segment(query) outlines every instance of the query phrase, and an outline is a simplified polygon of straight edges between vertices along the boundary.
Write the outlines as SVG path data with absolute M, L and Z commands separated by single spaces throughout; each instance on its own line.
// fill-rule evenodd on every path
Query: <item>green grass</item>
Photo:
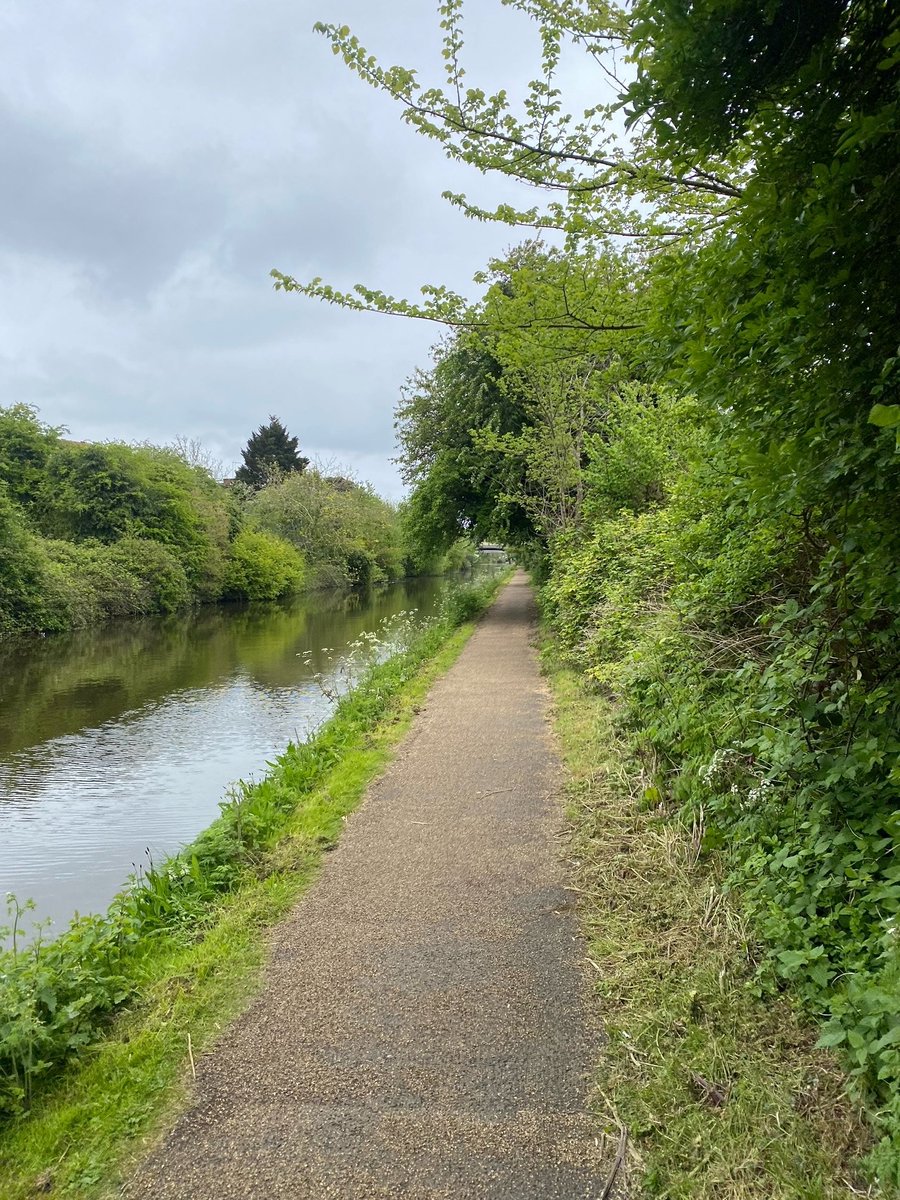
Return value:
M 136 994 L 126 1010 L 111 1018 L 101 1037 L 35 1090 L 29 1112 L 6 1124 L 0 1136 L 0 1197 L 19 1200 L 47 1190 L 90 1200 L 115 1195 L 131 1167 L 181 1110 L 190 1092 L 191 1058 L 208 1049 L 258 989 L 266 956 L 267 932 L 315 879 L 323 854 L 336 843 L 346 817 L 358 804 L 371 780 L 384 769 L 435 679 L 451 667 L 474 628 L 470 623 L 452 632 L 444 621 L 408 651 L 378 668 L 343 704 L 306 750 L 289 749 L 256 788 L 248 814 L 274 811 L 279 835 L 256 843 L 264 848 L 242 864 L 237 886 L 210 901 L 200 923 L 201 933 L 163 926 L 154 934 L 142 934 L 133 960 L 126 964 Z M 285 789 L 296 788 L 287 817 L 283 819 Z M 313 763 L 312 787 L 301 786 Z M 490 597 L 482 588 L 482 605 Z
M 608 1036 L 597 1071 L 596 1106 L 611 1131 L 624 1126 L 629 1134 L 627 1169 L 631 1194 L 685 1200 L 809 1200 L 879 1194 L 862 1180 L 858 1164 L 871 1145 L 871 1136 L 845 1094 L 846 1078 L 828 1052 L 815 1049 L 817 1034 L 785 997 L 761 997 L 753 987 L 755 948 L 737 907 L 720 890 L 715 860 L 701 852 L 702 829 L 678 827 L 646 804 L 644 780 L 616 732 L 614 706 L 607 698 L 587 692 L 580 677 L 559 662 L 549 645 L 544 656 L 555 698 L 556 724 L 567 771 L 574 883 L 586 936 L 598 1012 Z

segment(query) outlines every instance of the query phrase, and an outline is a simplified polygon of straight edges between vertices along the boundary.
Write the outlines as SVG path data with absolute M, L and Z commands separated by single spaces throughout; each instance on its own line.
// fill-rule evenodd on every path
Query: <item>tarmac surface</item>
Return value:
M 547 724 L 548 699 L 532 647 L 535 605 L 524 575 L 517 574 L 489 610 L 453 668 L 434 687 L 395 759 L 353 816 L 318 880 L 276 932 L 263 990 L 247 1012 L 199 1064 L 193 1104 L 125 1189 L 127 1197 L 194 1200 L 385 1200 L 399 1196 L 413 1200 L 599 1200 L 612 1165 L 586 1109 L 587 1080 L 600 1033 L 589 1024 L 580 943 L 556 839 L 562 825 L 559 766 Z

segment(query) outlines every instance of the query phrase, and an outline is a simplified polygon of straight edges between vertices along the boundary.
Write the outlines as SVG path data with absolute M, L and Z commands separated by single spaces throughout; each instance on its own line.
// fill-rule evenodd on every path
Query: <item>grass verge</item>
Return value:
M 629 1132 L 628 1173 L 631 1194 L 685 1200 L 807 1200 L 879 1194 L 862 1179 L 857 1164 L 871 1146 L 871 1136 L 845 1093 L 846 1077 L 828 1052 L 815 1049 L 817 1035 L 786 997 L 761 997 L 753 987 L 755 950 L 747 928 L 733 902 L 722 896 L 714 857 L 701 856 L 702 829 L 680 827 L 643 802 L 646 785 L 616 730 L 614 704 L 600 695 L 588 693 L 579 675 L 560 662 L 551 643 L 544 650 L 545 669 L 554 691 L 557 728 L 567 772 L 574 880 L 596 980 L 596 998 L 608 1037 L 598 1069 L 597 1104 L 604 1120 Z
M 324 854 L 335 844 L 347 815 L 357 806 L 371 780 L 384 769 L 435 679 L 451 667 L 475 626 L 459 622 L 487 605 L 503 579 L 479 590 L 477 599 L 453 600 L 444 618 L 404 651 L 378 667 L 340 703 L 334 716 L 308 744 L 288 747 L 265 777 L 223 808 L 223 816 L 190 847 L 157 870 L 128 906 L 62 935 L 60 956 L 110 959 L 114 946 L 118 954 L 113 974 L 122 1010 L 105 1017 L 101 1033 L 89 1044 L 71 1047 L 65 1065 L 33 1083 L 27 1110 L 0 1129 L 0 1197 L 17 1200 L 52 1191 L 89 1200 L 115 1195 L 131 1166 L 186 1102 L 194 1056 L 207 1049 L 258 989 L 266 953 L 266 932 L 313 882 Z M 109 979 L 95 966 L 80 981 L 87 988 L 93 975 L 105 986 Z M 0 1018 L 15 1033 L 12 1008 Z M 133 932 L 122 951 L 123 930 Z M 27 1028 L 23 1010 L 18 1025 Z

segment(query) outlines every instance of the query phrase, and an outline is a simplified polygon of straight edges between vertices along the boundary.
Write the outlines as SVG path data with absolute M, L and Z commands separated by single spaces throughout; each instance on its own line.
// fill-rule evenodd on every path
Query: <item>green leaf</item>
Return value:
M 894 428 L 900 425 L 900 404 L 887 405 L 876 404 L 871 407 L 867 423 L 883 428 Z
M 838 1027 L 836 1028 L 826 1029 L 821 1035 L 816 1043 L 816 1048 L 832 1048 L 843 1044 L 846 1039 L 846 1031 L 842 1028 Z

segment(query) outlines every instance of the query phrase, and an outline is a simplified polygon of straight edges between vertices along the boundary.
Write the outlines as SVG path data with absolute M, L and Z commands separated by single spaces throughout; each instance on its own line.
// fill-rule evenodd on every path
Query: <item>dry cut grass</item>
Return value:
M 734 899 L 723 895 L 714 861 L 704 854 L 702 821 L 688 829 L 666 818 L 647 799 L 648 785 L 615 730 L 613 705 L 601 696 L 588 694 L 575 674 L 552 659 L 550 649 L 547 668 L 556 700 L 556 726 L 568 774 L 572 877 L 587 940 L 599 1014 L 607 1035 L 596 1075 L 596 1105 L 611 1130 L 628 1130 L 627 1185 L 630 1194 L 694 1200 L 811 1200 L 876 1195 L 854 1166 L 870 1146 L 870 1135 L 845 1094 L 843 1076 L 829 1053 L 814 1048 L 817 1035 L 785 997 L 762 997 L 754 986 L 754 944 Z

